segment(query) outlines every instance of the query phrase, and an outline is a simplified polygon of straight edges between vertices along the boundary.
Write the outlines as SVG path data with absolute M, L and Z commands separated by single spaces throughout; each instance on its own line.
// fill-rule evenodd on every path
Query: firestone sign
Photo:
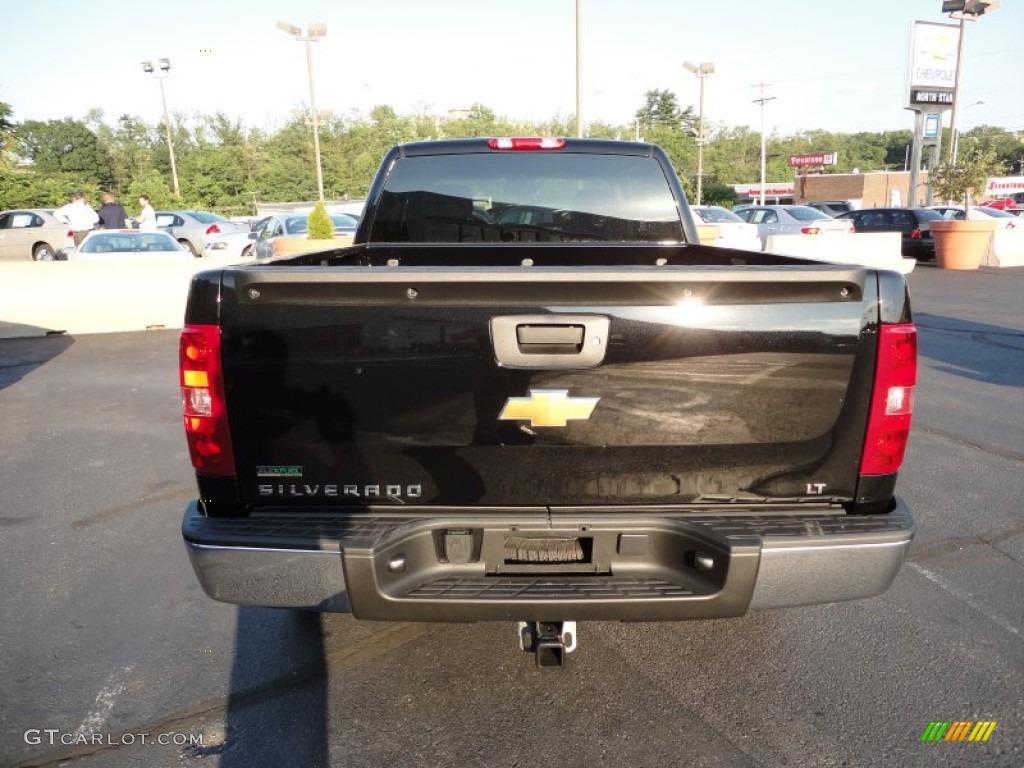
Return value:
M 812 167 L 830 165 L 835 165 L 837 162 L 837 153 L 814 153 L 816 154 L 795 155 L 789 157 L 788 161 L 789 167 Z
M 913 109 L 923 106 L 935 108 L 952 107 L 955 96 L 957 57 L 960 30 L 958 25 L 932 22 L 916 21 L 912 23 L 907 76 L 906 107 Z

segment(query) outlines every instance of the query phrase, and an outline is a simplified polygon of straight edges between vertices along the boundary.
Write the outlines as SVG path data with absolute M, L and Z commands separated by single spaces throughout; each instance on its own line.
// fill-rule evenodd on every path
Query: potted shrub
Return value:
M 352 234 L 335 234 L 334 224 L 326 210 L 323 202 L 318 202 L 307 218 L 307 235 L 303 236 L 283 237 L 276 240 L 274 245 L 275 255 L 293 255 L 333 249 L 349 245 L 352 241 Z
M 988 248 L 995 229 L 995 221 L 973 221 L 968 219 L 972 195 L 979 190 L 983 190 L 989 176 L 998 173 L 998 165 L 992 152 L 977 150 L 966 154 L 958 160 L 950 159 L 942 163 L 930 171 L 930 180 L 935 196 L 939 199 L 964 205 L 965 220 L 932 221 L 929 225 L 935 245 L 936 260 L 939 267 L 951 269 L 968 270 L 977 269 Z

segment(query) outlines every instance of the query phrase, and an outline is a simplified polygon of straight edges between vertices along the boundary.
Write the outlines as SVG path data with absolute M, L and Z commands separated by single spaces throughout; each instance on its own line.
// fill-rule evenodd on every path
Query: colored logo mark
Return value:
M 931 721 L 925 729 L 920 738 L 922 742 L 954 741 L 959 742 L 967 741 L 976 742 L 983 742 L 988 740 L 997 725 L 997 721 Z
M 291 477 L 300 478 L 304 475 L 302 466 L 281 465 L 257 465 L 257 477 Z
M 529 397 L 513 397 L 508 399 L 499 417 L 500 420 L 528 420 L 531 426 L 554 427 L 566 427 L 568 420 L 584 420 L 589 419 L 600 398 L 592 397 L 570 397 L 567 390 L 531 390 Z

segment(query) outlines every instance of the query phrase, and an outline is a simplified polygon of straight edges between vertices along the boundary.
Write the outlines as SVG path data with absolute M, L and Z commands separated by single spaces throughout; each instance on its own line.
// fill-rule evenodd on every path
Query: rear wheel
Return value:
M 177 242 L 182 245 L 186 246 L 191 253 L 195 257 L 200 257 L 201 255 L 190 241 L 186 239 L 182 239 Z
M 53 248 L 48 243 L 39 243 L 33 248 L 32 257 L 34 261 L 53 261 L 57 260 L 57 255 Z

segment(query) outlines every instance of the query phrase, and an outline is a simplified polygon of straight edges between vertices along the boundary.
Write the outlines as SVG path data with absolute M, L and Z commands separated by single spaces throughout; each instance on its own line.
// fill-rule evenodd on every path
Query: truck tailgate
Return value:
M 267 265 L 225 271 L 220 306 L 225 385 L 240 493 L 247 505 L 339 508 L 370 505 L 430 505 L 438 507 L 588 507 L 853 500 L 874 372 L 878 310 L 877 273 L 862 268 L 830 265 L 564 268 L 314 267 Z

